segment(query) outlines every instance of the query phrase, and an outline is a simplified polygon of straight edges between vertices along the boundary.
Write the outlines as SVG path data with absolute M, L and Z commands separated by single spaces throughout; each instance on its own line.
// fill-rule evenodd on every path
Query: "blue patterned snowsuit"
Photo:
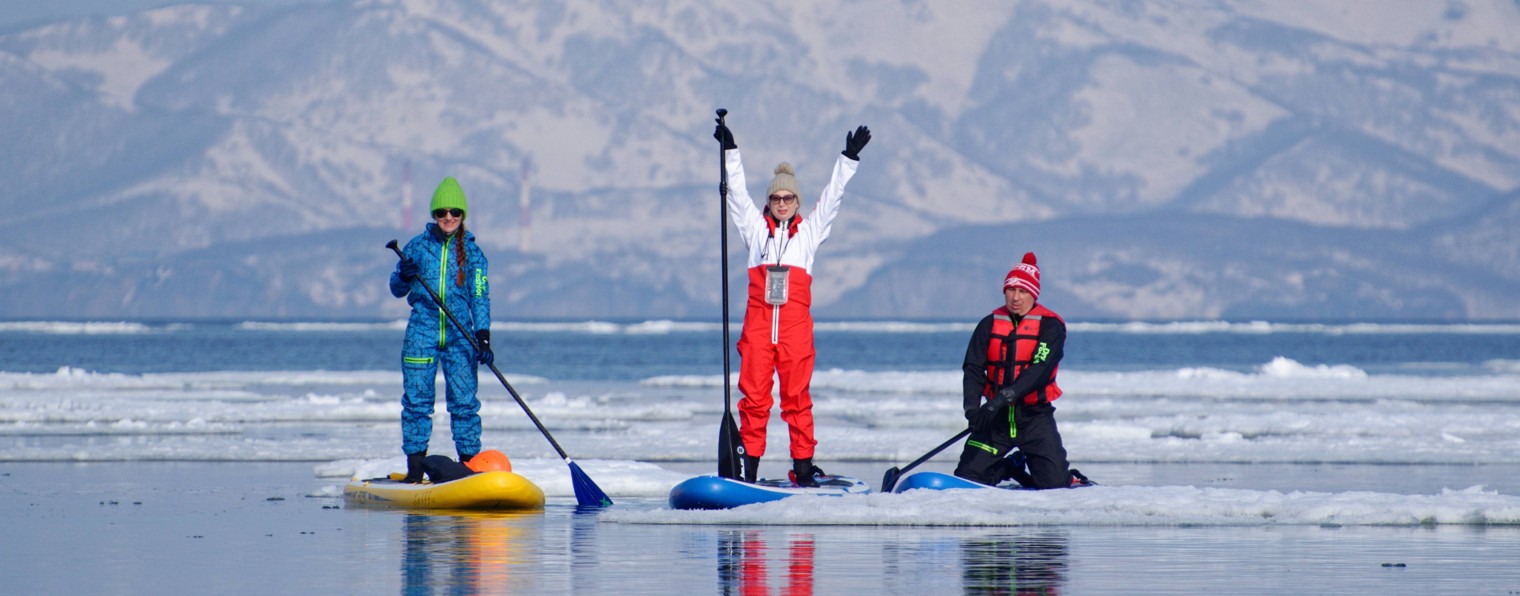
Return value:
M 445 379 L 446 399 L 456 451 L 462 456 L 472 456 L 481 450 L 480 402 L 477 397 L 477 354 L 471 343 L 436 305 L 423 283 L 438 293 L 471 337 L 480 329 L 490 329 L 490 306 L 486 259 L 468 230 L 463 231 L 466 266 L 464 287 L 457 284 L 456 244 L 451 237 L 446 242 L 436 224 L 429 223 L 426 231 L 410 240 L 402 253 L 419 265 L 419 276 L 410 285 L 400 281 L 399 265 L 390 278 L 390 290 L 395 297 L 406 297 L 412 308 L 402 352 L 403 390 L 401 422 L 404 454 L 419 454 L 427 450 L 432 432 L 432 415 L 435 405 L 435 379 L 440 360 Z

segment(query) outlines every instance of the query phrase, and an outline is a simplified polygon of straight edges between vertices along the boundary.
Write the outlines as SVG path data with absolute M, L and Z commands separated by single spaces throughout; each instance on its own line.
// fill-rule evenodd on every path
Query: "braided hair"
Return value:
M 466 283 L 466 261 L 465 250 L 463 240 L 465 233 L 465 226 L 462 220 L 458 229 L 454 234 L 456 269 L 456 285 L 460 287 L 464 287 Z

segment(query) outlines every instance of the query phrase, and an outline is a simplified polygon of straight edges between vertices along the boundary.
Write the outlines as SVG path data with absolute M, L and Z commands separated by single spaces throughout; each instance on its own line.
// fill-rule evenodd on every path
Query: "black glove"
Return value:
M 967 411 L 968 426 L 974 431 L 986 431 L 995 429 L 997 424 L 1002 423 L 1006 424 L 1006 414 L 1003 413 L 1008 405 L 1000 400 L 994 399 L 975 409 Z
M 858 127 L 854 132 L 847 132 L 846 143 L 846 147 L 841 153 L 846 157 L 852 160 L 859 161 L 859 153 L 868 143 L 871 137 L 870 130 L 863 125 Z
M 721 149 L 725 151 L 738 148 L 731 132 L 721 119 L 717 119 L 717 125 L 714 134 L 714 138 L 720 142 Z
M 419 275 L 419 266 L 413 261 L 409 259 L 403 259 L 400 263 L 398 272 L 400 280 L 404 283 L 410 283 Z
M 494 354 L 491 348 L 490 341 L 490 333 L 488 329 L 480 329 L 475 332 L 475 335 L 479 349 L 478 359 L 479 363 L 489 366 L 494 363 Z

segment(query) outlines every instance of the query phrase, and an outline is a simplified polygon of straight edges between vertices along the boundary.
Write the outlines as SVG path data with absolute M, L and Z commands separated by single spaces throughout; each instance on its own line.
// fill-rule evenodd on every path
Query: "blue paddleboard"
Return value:
M 753 484 L 712 475 L 704 475 L 685 480 L 673 488 L 669 497 L 669 504 L 673 509 L 694 510 L 728 509 L 750 504 L 773 501 L 800 495 L 835 496 L 870 493 L 872 489 L 865 483 L 853 477 L 822 475 L 815 477 L 821 486 L 814 488 L 799 487 L 787 479 L 762 479 Z
M 892 492 L 899 493 L 915 489 L 945 490 L 954 489 L 975 489 L 998 488 L 1009 490 L 1030 490 L 1013 483 L 1003 486 L 990 486 L 948 474 L 936 472 L 918 472 L 910 475 L 899 480 L 894 487 Z M 1076 488 L 1095 485 L 1089 483 L 1073 485 L 1072 488 Z

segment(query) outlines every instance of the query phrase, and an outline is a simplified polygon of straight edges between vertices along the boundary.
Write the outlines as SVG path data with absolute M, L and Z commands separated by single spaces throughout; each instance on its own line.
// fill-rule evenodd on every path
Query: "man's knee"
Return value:
M 1067 487 L 1070 483 L 1070 473 L 1063 453 L 1053 454 L 1030 455 L 1027 459 L 1026 464 L 1032 488 L 1045 489 Z
M 990 445 L 967 445 L 964 449 L 957 467 L 954 472 L 955 476 L 989 485 L 995 485 L 1001 480 L 1002 472 L 1002 454 L 1007 452 L 996 446 Z

